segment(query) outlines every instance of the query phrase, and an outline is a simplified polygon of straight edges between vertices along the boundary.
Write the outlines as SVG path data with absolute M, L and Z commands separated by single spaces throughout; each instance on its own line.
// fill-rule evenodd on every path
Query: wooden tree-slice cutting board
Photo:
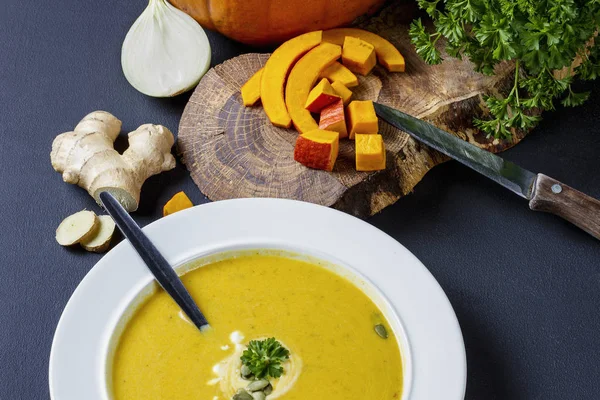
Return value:
M 178 150 L 198 187 L 211 200 L 251 197 L 275 197 L 306 201 L 336 208 L 360 217 L 373 215 L 410 192 L 428 171 L 448 158 L 382 121 L 379 126 L 387 149 L 387 168 L 383 171 L 368 173 L 355 171 L 354 141 L 341 140 L 338 160 L 332 173 L 306 168 L 293 160 L 293 149 L 298 133 L 293 129 L 283 129 L 272 126 L 260 105 L 244 108 L 239 89 L 268 59 L 269 54 L 246 54 L 227 61 L 211 69 L 201 80 L 184 111 L 179 127 Z M 378 65 L 371 75 L 360 78 L 360 85 L 354 89 L 354 99 L 374 100 L 427 120 L 463 139 L 494 152 L 502 151 L 521 140 L 525 132 L 515 132 L 512 140 L 489 140 L 472 126 L 472 118 L 486 114 L 483 98 L 485 94 L 506 93 L 512 84 L 514 66 L 507 64 L 498 65 L 495 76 L 485 76 L 474 72 L 472 63 L 447 57 L 441 65 L 429 66 L 419 58 L 409 40 L 406 4 L 393 4 L 374 17 L 364 21 L 359 27 L 379 34 L 392 42 L 406 58 L 406 73 L 389 73 Z

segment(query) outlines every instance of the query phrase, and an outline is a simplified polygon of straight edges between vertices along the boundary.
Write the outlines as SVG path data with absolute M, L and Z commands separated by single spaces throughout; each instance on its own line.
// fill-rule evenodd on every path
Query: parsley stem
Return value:
M 516 60 L 515 69 L 515 76 L 513 90 L 512 88 L 511 94 L 513 93 L 515 94 L 516 104 L 518 106 L 520 106 L 519 99 L 518 87 L 519 73 L 520 64 L 519 63 L 519 59 Z
M 432 46 L 435 46 L 436 42 L 438 41 L 441 36 L 441 34 L 442 33 L 438 32 L 434 34 L 429 35 L 431 36 L 429 37 L 434 37 L 435 35 L 435 38 L 432 43 Z

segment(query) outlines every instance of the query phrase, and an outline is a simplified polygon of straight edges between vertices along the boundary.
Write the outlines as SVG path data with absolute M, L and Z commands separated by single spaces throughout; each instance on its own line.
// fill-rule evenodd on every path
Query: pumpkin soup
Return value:
M 183 275 L 182 280 L 209 320 L 211 328 L 202 334 L 186 318 L 169 296 L 161 290 L 151 296 L 139 307 L 125 327 L 114 353 L 112 373 L 112 391 L 115 400 L 188 400 L 275 399 L 290 400 L 323 399 L 333 400 L 364 399 L 400 399 L 402 392 L 402 362 L 398 343 L 382 313 L 366 294 L 347 279 L 323 267 L 300 260 L 273 255 L 259 254 L 226 259 L 203 266 Z

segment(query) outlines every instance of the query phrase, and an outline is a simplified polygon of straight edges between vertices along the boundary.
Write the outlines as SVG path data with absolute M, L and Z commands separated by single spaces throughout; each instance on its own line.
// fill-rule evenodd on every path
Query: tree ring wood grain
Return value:
M 259 104 L 254 107 L 243 107 L 239 89 L 266 61 L 269 55 L 252 53 L 235 57 L 209 70 L 192 95 L 181 118 L 178 137 L 178 150 L 198 187 L 211 200 L 250 197 L 271 197 L 295 199 L 334 207 L 360 217 L 373 215 L 410 192 L 428 171 L 448 158 L 380 120 L 380 130 L 386 145 L 388 164 L 386 170 L 372 173 L 354 171 L 354 142 L 345 140 L 340 143 L 340 154 L 333 173 L 309 169 L 293 161 L 293 149 L 297 134 L 296 130 L 273 127 Z M 486 94 L 504 94 L 511 86 L 514 75 L 514 66 L 508 63 L 499 64 L 493 77 L 474 72 L 471 62 L 447 57 L 442 64 L 433 66 L 426 65 L 414 51 L 408 36 L 408 26 L 395 23 L 403 18 L 402 4 L 387 7 L 378 16 L 364 21 L 360 27 L 377 33 L 391 41 L 405 56 L 407 73 L 389 73 L 379 66 L 368 77 L 360 77 L 360 86 L 353 88 L 355 99 L 372 99 L 425 119 L 473 144 L 493 152 L 501 151 L 515 144 L 523 138 L 526 132 L 516 131 L 511 140 L 488 139 L 473 126 L 473 116 L 485 116 L 486 110 L 483 98 Z

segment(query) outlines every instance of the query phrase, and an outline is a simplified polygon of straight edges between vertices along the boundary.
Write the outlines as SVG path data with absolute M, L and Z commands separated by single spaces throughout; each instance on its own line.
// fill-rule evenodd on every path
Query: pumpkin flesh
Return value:
M 353 87 L 358 86 L 359 82 L 357 77 L 345 66 L 338 62 L 334 62 L 333 64 L 321 72 L 320 77 L 326 78 L 331 82 L 338 81 L 342 83 L 347 87 Z
M 294 151 L 294 159 L 298 162 L 310 168 L 332 171 L 338 155 L 339 147 L 339 133 L 326 130 L 316 129 L 300 135 L 297 139 Z
M 295 127 L 301 133 L 305 133 L 313 130 L 318 129 L 318 125 L 311 115 L 309 111 L 305 109 L 305 105 L 311 90 L 315 84 L 322 70 L 337 60 L 341 55 L 341 47 L 328 43 L 323 43 L 310 51 L 296 63 L 289 75 L 285 92 L 287 109 Z
M 241 92 L 242 98 L 244 105 L 248 107 L 253 105 L 260 99 L 261 95 L 260 89 L 261 85 L 262 75 L 264 68 L 260 68 L 241 88 Z
M 263 70 L 260 90 L 263 107 L 272 124 L 279 127 L 289 128 L 291 125 L 291 119 L 287 109 L 284 97 L 284 86 L 288 74 L 296 62 L 307 52 L 317 46 L 321 42 L 322 36 L 322 31 L 317 31 L 304 34 L 289 40 L 276 49 L 266 63 Z
M 374 46 L 378 61 L 381 64 L 390 72 L 405 72 L 405 59 L 394 45 L 380 36 L 371 32 L 355 28 L 339 28 L 328 30 L 323 32 L 323 42 L 339 45 L 343 45 L 346 36 L 357 38 L 369 43 Z

